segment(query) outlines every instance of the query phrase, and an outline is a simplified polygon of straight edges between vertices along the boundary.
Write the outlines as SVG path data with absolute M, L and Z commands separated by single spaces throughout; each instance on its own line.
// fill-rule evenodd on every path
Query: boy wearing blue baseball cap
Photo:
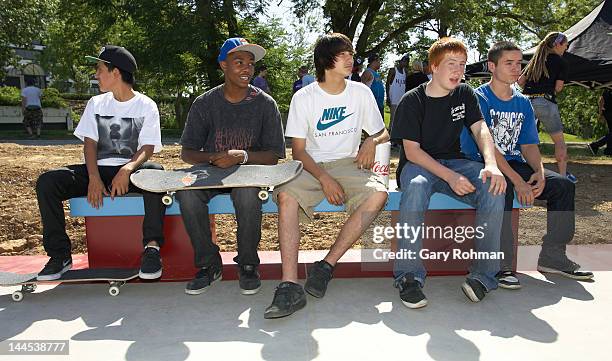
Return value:
M 180 142 L 182 146 L 181 157 L 185 162 L 192 164 L 207 163 L 224 169 L 237 164 L 256 164 L 273 165 L 285 156 L 285 145 L 280 114 L 275 99 L 250 84 L 253 75 L 255 63 L 263 58 L 266 52 L 261 46 L 249 43 L 245 38 L 229 38 L 221 48 L 218 61 L 224 75 L 224 83 L 200 95 L 192 104 Z M 258 269 L 259 261 L 257 250 L 261 236 L 262 202 L 258 197 L 259 188 L 235 188 L 215 190 L 193 190 L 177 192 L 184 224 L 193 246 L 195 266 L 199 269 L 194 278 L 186 284 L 185 293 L 192 295 L 201 294 L 222 277 L 222 262 L 218 247 L 212 240 L 208 215 L 208 203 L 216 194 L 229 192 L 236 212 L 238 253 L 234 260 L 239 267 L 239 283 L 242 294 L 256 294 L 261 284 Z

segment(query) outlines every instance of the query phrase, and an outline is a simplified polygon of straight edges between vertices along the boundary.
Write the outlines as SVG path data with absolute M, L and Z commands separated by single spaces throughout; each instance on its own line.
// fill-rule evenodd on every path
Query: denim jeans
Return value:
M 208 203 L 216 195 L 229 192 L 234 206 L 237 224 L 237 246 L 238 253 L 233 262 L 241 265 L 259 265 L 260 261 L 257 253 L 257 249 L 261 238 L 262 202 L 258 196 L 259 188 L 233 188 L 229 190 L 220 189 L 179 191 L 175 194 L 180 204 L 180 208 L 185 228 L 190 238 L 194 252 L 194 263 L 196 267 L 201 268 L 221 263 L 220 249 L 212 240 L 210 228 Z
M 544 191 L 537 199 L 547 201 L 547 231 L 543 238 L 542 248 L 538 262 L 545 266 L 563 268 L 567 265 L 566 246 L 573 238 L 575 231 L 575 185 L 571 181 L 555 172 L 545 169 L 545 184 Z M 506 193 L 504 219 L 502 228 L 501 243 L 501 249 L 505 256 L 501 266 L 503 270 L 511 270 L 512 260 L 514 256 L 513 239 L 511 224 L 511 214 L 514 195 L 514 188 L 511 182 L 507 179 L 508 185 Z M 509 164 L 526 182 L 534 172 L 528 164 L 517 161 L 510 161 Z
M 504 205 L 504 194 L 495 196 L 488 191 L 490 180 L 483 184 L 479 176 L 484 166 L 480 163 L 464 159 L 453 159 L 447 160 L 439 159 L 438 163 L 466 177 L 477 190 L 464 196 L 457 195 L 445 181 L 418 165 L 411 162 L 407 162 L 401 174 L 402 184 L 402 194 L 400 204 L 400 226 L 419 227 L 424 223 L 424 215 L 428 208 L 431 195 L 436 192 L 443 193 L 468 204 L 476 208 L 476 227 L 483 227 L 484 237 L 474 237 L 475 252 L 500 252 L 500 237 Z M 420 231 L 415 238 L 398 237 L 398 251 L 410 251 L 417 256 L 412 259 L 404 259 L 396 260 L 394 266 L 394 276 L 397 280 L 404 276 L 409 274 L 423 285 L 426 277 L 426 272 L 419 254 L 422 248 L 422 241 Z M 499 271 L 500 263 L 499 259 L 474 259 L 471 265 L 468 277 L 480 281 L 488 291 L 497 288 L 497 282 L 495 275 Z
M 71 254 L 71 243 L 65 229 L 65 218 L 62 201 L 76 197 L 86 196 L 88 192 L 89 178 L 87 169 L 85 164 L 78 164 L 45 172 L 37 179 L 36 191 L 43 228 L 43 245 L 49 257 L 56 258 L 68 258 Z M 128 192 L 133 193 L 142 193 L 145 211 L 142 228 L 143 234 L 142 244 L 146 245 L 150 241 L 157 241 L 160 246 L 164 244 L 163 227 L 163 218 L 165 214 L 165 207 L 162 202 L 162 194 L 144 191 L 136 187 L 130 182 Z M 105 186 L 109 189 L 111 183 L 121 166 L 98 166 L 100 176 Z M 147 162 L 141 165 L 139 169 L 163 169 L 162 165 L 152 162 Z

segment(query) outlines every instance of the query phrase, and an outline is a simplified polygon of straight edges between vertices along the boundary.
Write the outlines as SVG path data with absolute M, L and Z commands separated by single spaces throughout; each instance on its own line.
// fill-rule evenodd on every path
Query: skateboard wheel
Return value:
M 162 203 L 167 206 L 170 206 L 173 202 L 173 197 L 170 195 L 164 195 L 162 198 Z
M 110 288 L 109 286 L 109 291 L 108 291 L 111 296 L 115 296 L 119 295 L 120 291 L 118 286 L 111 286 Z
M 258 196 L 260 200 L 265 201 L 269 198 L 269 194 L 267 190 L 261 190 L 260 192 L 259 190 Z
M 14 302 L 18 302 L 22 301 L 24 296 L 22 292 L 20 291 L 16 291 L 12 293 L 12 299 Z

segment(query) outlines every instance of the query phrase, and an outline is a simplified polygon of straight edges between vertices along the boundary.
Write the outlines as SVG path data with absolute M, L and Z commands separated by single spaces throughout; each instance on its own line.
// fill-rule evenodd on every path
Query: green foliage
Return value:
M 43 94 L 41 100 L 43 108 L 49 107 L 50 108 L 64 108 L 68 106 L 65 100 L 61 98 L 60 92 L 56 89 L 52 88 L 48 88 L 43 90 Z
M 40 40 L 45 28 L 45 20 L 49 14 L 49 10 L 55 2 L 55 0 L 0 0 L 0 78 L 4 78 L 4 65 L 7 64 L 15 65 L 17 60 L 11 46 L 14 45 L 20 47 L 30 47 L 33 40 Z
M 60 95 L 63 99 L 68 100 L 88 100 L 93 96 L 95 96 L 93 94 L 83 93 L 61 93 Z
M 564 126 L 564 131 L 587 139 L 602 136 L 606 133 L 606 125 L 601 123 L 598 119 L 598 99 L 603 91 L 595 91 L 578 86 L 568 86 L 559 94 L 558 99 L 559 108 Z
M 67 103 L 62 99 L 58 90 L 53 88 L 48 88 L 43 90 L 43 94 L 41 100 L 43 108 L 49 107 L 50 108 L 63 108 L 67 107 Z M 19 89 L 15 87 L 0 87 L 0 105 L 5 106 L 21 106 L 21 93 Z
M 279 19 L 272 19 L 268 24 L 264 24 L 251 20 L 246 20 L 240 24 L 246 37 L 253 42 L 262 45 L 267 51 L 266 56 L 259 62 L 265 64 L 268 68 L 268 80 L 273 97 L 276 101 L 281 113 L 287 113 L 293 92 L 293 82 L 297 80 L 297 71 L 300 66 L 308 63 L 307 61 L 310 57 L 308 49 L 300 44 L 294 45 L 289 34 L 283 29 Z
M 179 127 L 174 112 L 173 103 L 158 103 L 159 112 L 160 116 L 160 123 L 162 129 L 178 129 Z
M 4 86 L 0 88 L 0 106 L 20 106 L 21 102 L 21 97 L 19 88 L 14 87 Z

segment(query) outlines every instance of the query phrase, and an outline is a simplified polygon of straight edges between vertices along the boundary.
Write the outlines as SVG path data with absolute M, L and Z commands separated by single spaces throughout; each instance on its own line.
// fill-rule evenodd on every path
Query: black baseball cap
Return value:
M 137 64 L 135 59 L 129 51 L 123 47 L 112 45 L 106 45 L 102 47 L 97 57 L 93 56 L 86 56 L 85 58 L 91 62 L 96 62 L 101 61 L 112 65 L 122 70 L 130 73 L 134 73 L 137 69 Z

